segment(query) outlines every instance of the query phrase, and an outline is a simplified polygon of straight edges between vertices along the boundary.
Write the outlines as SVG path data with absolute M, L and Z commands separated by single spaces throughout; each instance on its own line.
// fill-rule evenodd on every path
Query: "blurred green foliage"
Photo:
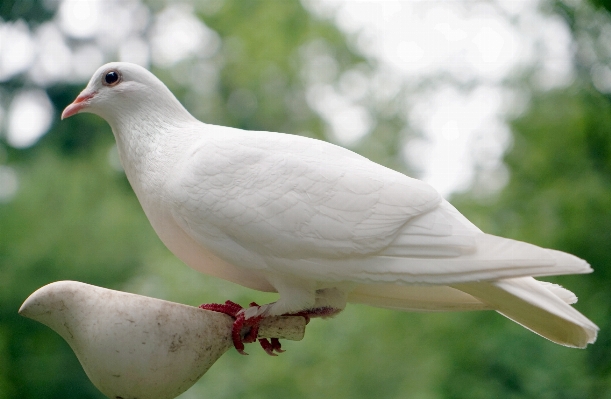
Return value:
M 607 265 L 611 259 L 611 105 L 607 97 L 593 89 L 586 74 L 568 88 L 547 92 L 533 92 L 526 111 L 511 121 L 514 143 L 504 159 L 511 173 L 508 185 L 494 197 L 478 197 L 477 190 L 455 196 L 457 207 L 485 231 L 571 252 L 589 261 L 597 271 L 592 275 L 555 278 L 581 296 L 577 307 L 602 327 L 598 343 L 583 351 L 556 346 L 492 312 L 440 314 L 407 314 L 353 305 L 331 321 L 313 321 L 303 342 L 284 342 L 287 353 L 273 359 L 254 346 L 248 347 L 249 358 L 230 351 L 183 398 L 305 398 L 309 397 L 458 399 L 499 398 L 611 398 L 611 274 Z M 49 329 L 15 313 L 28 294 L 48 282 L 70 279 L 196 305 L 230 299 L 244 303 L 273 301 L 274 295 L 255 292 L 199 274 L 180 263 L 162 246 L 146 219 L 122 172 L 112 167 L 114 140 L 106 123 L 89 114 L 56 123 L 37 145 L 21 151 L 0 143 L 8 164 L 18 172 L 21 187 L 12 201 L 0 204 L 0 399 L 27 398 L 102 398 L 89 382 L 68 345 Z M 222 38 L 220 51 L 207 60 L 186 60 L 167 69 L 153 70 L 198 118 L 208 122 L 245 128 L 287 132 L 327 139 L 324 123 L 308 105 L 302 65 L 308 61 L 308 49 L 325 52 L 335 62 L 329 84 L 336 84 L 341 73 L 353 69 L 371 72 L 371 62 L 354 52 L 346 37 L 329 21 L 311 16 L 298 1 L 226 1 L 214 13 L 195 7 L 199 17 Z M 373 131 L 355 147 L 360 153 L 394 168 L 406 170 L 399 156 L 405 119 L 398 111 L 399 107 L 365 102 L 375 121 Z M 43 2 L 3 2 L 0 11 L 3 20 L 25 19 L 32 26 L 53 16 Z M 218 81 L 212 88 L 195 90 L 191 72 L 205 64 L 218 67 Z M 77 95 L 82 86 L 53 85 L 46 90 L 58 111 Z M 3 91 L 15 90 L 24 79 L 19 76 L 3 85 Z M 577 36 L 579 24 L 572 25 Z M 570 10 L 571 4 L 557 10 Z
M 564 368 L 557 378 L 543 386 L 549 398 L 602 398 L 611 397 L 611 292 L 608 287 L 611 277 L 608 265 L 611 254 L 611 104 L 607 98 L 591 88 L 575 85 L 566 89 L 536 94 L 532 99 L 527 112 L 511 122 L 514 140 L 513 147 L 506 155 L 505 162 L 511 172 L 509 183 L 493 202 L 482 202 L 467 193 L 454 201 L 467 217 L 487 232 L 530 242 L 543 246 L 565 250 L 589 261 L 595 270 L 594 274 L 587 276 L 566 276 L 549 279 L 572 288 L 578 295 L 581 301 L 575 306 L 598 324 L 601 329 L 596 344 L 585 351 L 567 351 L 562 348 L 530 348 L 539 352 L 536 356 L 527 355 L 530 361 L 513 369 L 513 373 L 524 372 L 524 366 L 536 368 L 515 381 L 521 393 L 517 397 L 545 397 L 533 390 L 542 388 L 520 386 L 545 369 L 549 374 L 551 366 Z M 479 397 L 472 394 L 463 397 Z
M 0 3 L 0 18 L 5 21 L 14 21 L 22 19 L 34 24 L 49 20 L 53 17 L 53 11 L 51 7 L 49 7 L 50 3 L 43 0 L 5 0 Z

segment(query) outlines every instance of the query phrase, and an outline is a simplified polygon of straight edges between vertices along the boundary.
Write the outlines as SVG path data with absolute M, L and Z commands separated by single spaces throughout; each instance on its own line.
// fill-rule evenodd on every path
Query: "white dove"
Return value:
M 322 141 L 288 134 L 248 131 L 202 123 L 193 117 L 158 78 L 139 65 L 117 62 L 99 67 L 82 93 L 62 112 L 62 119 L 84 111 L 96 114 L 108 121 L 116 138 L 120 159 L 126 174 L 154 230 L 173 253 L 193 269 L 260 291 L 279 292 L 277 302 L 243 310 L 236 304 L 210 306 L 236 316 L 234 346 L 243 354 L 243 343 L 238 334 L 243 324 L 254 327 L 262 317 L 289 314 L 328 316 L 338 313 L 350 302 L 408 311 L 448 311 L 493 309 L 547 339 L 566 346 L 583 347 L 595 341 L 598 327 L 568 304 L 576 302 L 575 294 L 559 286 L 535 280 L 532 276 L 546 276 L 592 272 L 589 264 L 573 255 L 483 233 L 427 184 L 382 166 L 344 148 Z M 263 347 L 270 353 L 281 348 L 276 342 Z

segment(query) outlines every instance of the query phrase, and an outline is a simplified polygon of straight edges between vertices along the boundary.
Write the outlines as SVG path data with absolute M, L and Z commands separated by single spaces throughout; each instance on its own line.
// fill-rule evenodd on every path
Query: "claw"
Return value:
M 258 340 L 261 346 L 268 355 L 272 356 L 276 356 L 278 355 L 274 353 L 274 348 L 273 346 L 268 339 L 264 338 Z
M 278 353 L 282 353 L 286 351 L 281 348 L 281 344 L 278 338 L 271 338 L 271 344 L 273 348 L 274 351 Z

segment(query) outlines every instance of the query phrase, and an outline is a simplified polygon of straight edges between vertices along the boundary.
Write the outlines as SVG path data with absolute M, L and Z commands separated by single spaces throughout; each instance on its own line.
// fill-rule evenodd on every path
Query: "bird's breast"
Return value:
M 274 292 L 275 290 L 262 274 L 257 271 L 238 267 L 218 257 L 203 245 L 197 242 L 178 225 L 171 214 L 159 207 L 148 205 L 145 209 L 148 218 L 159 237 L 169 250 L 181 260 L 194 270 L 230 281 L 252 289 L 268 292 Z

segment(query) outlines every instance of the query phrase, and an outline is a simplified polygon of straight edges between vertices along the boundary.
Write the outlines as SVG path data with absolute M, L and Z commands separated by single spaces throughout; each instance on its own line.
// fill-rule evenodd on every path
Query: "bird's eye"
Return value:
M 116 71 L 109 71 L 104 75 L 103 79 L 103 83 L 108 86 L 113 86 L 119 83 L 120 79 L 120 74 Z

